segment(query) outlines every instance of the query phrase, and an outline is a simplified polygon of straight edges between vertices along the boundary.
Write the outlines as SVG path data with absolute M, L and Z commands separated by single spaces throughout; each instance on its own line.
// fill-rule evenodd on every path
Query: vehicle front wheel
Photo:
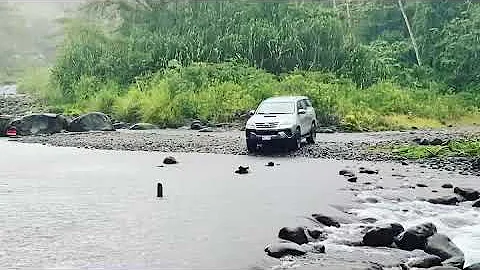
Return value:
M 301 132 L 299 128 L 298 127 L 294 135 L 290 140 L 289 142 L 290 146 L 290 150 L 297 150 L 301 148 L 301 138 L 302 140 Z
M 251 140 L 247 140 L 247 149 L 249 153 L 253 153 L 256 152 L 257 148 L 257 143 Z
M 315 144 L 316 138 L 316 127 L 315 123 L 312 123 L 312 124 L 309 136 L 306 138 L 307 142 L 307 143 L 311 144 Z

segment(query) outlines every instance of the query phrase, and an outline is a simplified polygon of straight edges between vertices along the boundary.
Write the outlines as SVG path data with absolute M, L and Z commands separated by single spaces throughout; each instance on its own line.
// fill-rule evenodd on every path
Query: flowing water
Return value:
M 275 238 L 280 227 L 312 224 L 304 217 L 313 213 L 341 216 L 338 205 L 355 205 L 358 216 L 379 217 L 409 225 L 425 220 L 433 221 L 465 251 L 469 262 L 480 261 L 476 247 L 480 246 L 478 211 L 467 208 L 438 207 L 418 202 L 392 203 L 385 199 L 376 205 L 352 203 L 356 198 L 345 179 L 337 174 L 339 170 L 357 163 L 327 160 L 276 158 L 278 165 L 272 168 L 264 166 L 269 159 L 245 156 L 197 154 L 174 154 L 181 163 L 172 166 L 158 167 L 166 154 L 141 152 L 98 151 L 72 148 L 60 148 L 0 141 L 0 268 L 83 269 L 226 269 L 268 268 L 278 262 L 265 256 L 262 249 Z M 379 180 L 372 176 L 372 181 L 391 186 L 400 185 L 399 180 L 389 175 Z M 237 176 L 232 172 L 240 165 L 250 165 L 251 174 Z M 348 236 L 348 224 L 332 234 L 332 239 Z M 156 184 L 163 182 L 165 198 L 156 199 Z M 398 165 L 377 164 L 385 172 Z M 459 182 L 471 183 L 471 179 L 463 177 Z M 425 174 L 433 179 L 436 173 Z M 410 212 L 397 211 L 408 207 Z

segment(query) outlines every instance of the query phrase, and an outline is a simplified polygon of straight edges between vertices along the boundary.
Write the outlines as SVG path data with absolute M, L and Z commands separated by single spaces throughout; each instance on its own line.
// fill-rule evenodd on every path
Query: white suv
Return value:
M 293 150 L 300 148 L 302 138 L 306 138 L 308 143 L 315 143 L 316 133 L 316 125 L 317 123 L 316 114 L 311 102 L 307 97 L 301 96 L 283 96 L 269 98 L 263 101 L 256 110 L 249 112 L 251 116 L 246 125 L 246 140 L 248 151 L 253 152 L 257 150 L 258 146 L 263 146 L 264 144 L 282 141 L 286 142 L 288 147 Z

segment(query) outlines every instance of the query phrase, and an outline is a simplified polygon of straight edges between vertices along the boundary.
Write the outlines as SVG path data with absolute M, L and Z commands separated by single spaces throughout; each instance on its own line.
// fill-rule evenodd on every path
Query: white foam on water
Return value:
M 480 211 L 467 204 L 458 206 L 433 205 L 427 202 L 417 201 L 409 202 L 383 202 L 375 204 L 365 204 L 365 209 L 355 209 L 351 211 L 361 218 L 376 218 L 378 222 L 385 223 L 396 222 L 401 224 L 406 228 L 427 222 L 431 222 L 437 226 L 438 232 L 449 236 L 454 243 L 464 252 L 467 266 L 471 264 L 480 262 Z

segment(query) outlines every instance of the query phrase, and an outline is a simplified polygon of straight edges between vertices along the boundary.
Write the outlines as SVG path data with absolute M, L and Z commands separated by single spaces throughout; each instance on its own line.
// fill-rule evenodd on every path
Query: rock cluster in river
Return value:
M 467 188 L 455 187 L 453 191 L 454 191 L 454 194 L 444 196 L 427 200 L 429 202 L 433 204 L 452 205 L 456 205 L 460 203 L 467 202 L 475 202 L 471 205 L 474 207 L 480 207 L 480 191 L 475 190 L 470 188 Z M 450 187 L 450 185 L 447 186 Z

